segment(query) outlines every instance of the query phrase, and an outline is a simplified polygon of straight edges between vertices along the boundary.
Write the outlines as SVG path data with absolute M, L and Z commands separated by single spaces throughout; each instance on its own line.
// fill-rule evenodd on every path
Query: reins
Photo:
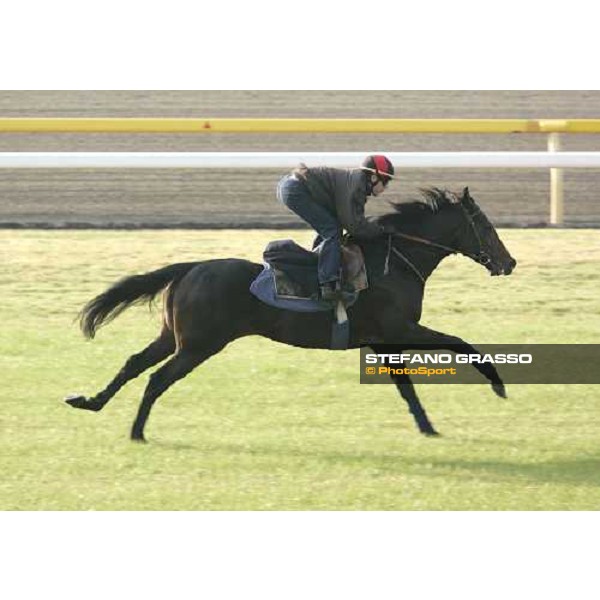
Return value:
M 425 285 L 425 278 L 416 266 L 405 256 L 396 248 L 392 246 L 391 251 L 404 261 L 415 273 L 419 278 Z M 384 275 L 388 274 L 384 270 Z M 389 268 L 388 271 L 389 273 Z
M 447 250 L 454 254 L 459 252 L 457 249 L 434 242 L 427 239 L 414 236 L 408 234 L 398 233 L 390 234 L 390 237 L 401 237 L 406 239 L 442 249 Z

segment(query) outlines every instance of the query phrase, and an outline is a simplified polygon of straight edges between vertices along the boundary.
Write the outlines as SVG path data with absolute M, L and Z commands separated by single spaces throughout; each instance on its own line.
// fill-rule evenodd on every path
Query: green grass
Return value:
M 146 431 L 149 445 L 129 443 L 128 434 L 148 374 L 127 385 L 100 414 L 75 411 L 61 401 L 66 393 L 94 394 L 110 380 L 129 355 L 141 349 L 159 330 L 160 310 L 131 309 L 90 342 L 84 340 L 73 320 L 83 303 L 120 277 L 174 262 L 223 256 L 239 256 L 260 260 L 261 249 L 270 238 L 290 236 L 307 242 L 309 232 L 230 231 L 220 232 L 6 232 L 2 232 L 0 363 L 2 378 L 0 417 L 0 509 L 47 510 L 407 510 L 559 510 L 600 508 L 600 399 L 595 386 L 508 386 L 509 399 L 498 399 L 488 386 L 421 386 L 418 392 L 442 438 L 421 438 L 393 386 L 360 386 L 357 352 L 302 351 L 255 337 L 237 341 L 169 390 L 155 405 Z M 428 286 L 423 323 L 478 343 L 538 342 L 597 343 L 600 330 L 600 234 L 596 231 L 553 231 L 511 230 L 500 233 L 520 265 L 510 278 L 492 278 L 465 258 L 449 258 L 433 276 Z

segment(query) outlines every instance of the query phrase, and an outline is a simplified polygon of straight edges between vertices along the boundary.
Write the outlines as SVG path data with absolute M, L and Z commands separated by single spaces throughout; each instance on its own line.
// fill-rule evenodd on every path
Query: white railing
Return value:
M 600 152 L 387 152 L 383 150 L 371 150 L 362 152 L 69 152 L 0 152 L 0 168 L 54 168 L 76 169 L 81 168 L 291 168 L 304 161 L 310 166 L 323 165 L 347 168 L 356 167 L 367 154 L 382 153 L 389 157 L 397 168 L 467 168 L 471 169 L 486 168 L 600 168 Z

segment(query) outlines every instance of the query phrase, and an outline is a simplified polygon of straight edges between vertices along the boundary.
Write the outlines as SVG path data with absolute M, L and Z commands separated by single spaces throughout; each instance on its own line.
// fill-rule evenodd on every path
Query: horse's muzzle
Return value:
M 486 265 L 488 268 L 491 276 L 510 275 L 516 266 L 517 263 L 516 260 L 511 257 L 509 261 L 505 265 L 495 264 L 494 265 L 490 264 Z
M 515 268 L 517 264 L 517 262 L 515 259 L 511 257 L 508 266 L 504 268 L 504 275 L 510 275 Z

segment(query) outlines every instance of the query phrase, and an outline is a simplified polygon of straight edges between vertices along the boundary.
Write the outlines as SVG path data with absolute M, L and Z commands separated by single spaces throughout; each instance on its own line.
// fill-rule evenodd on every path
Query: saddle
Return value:
M 304 300 L 319 300 L 319 285 L 317 273 L 318 259 L 318 252 L 307 250 L 291 240 L 276 240 L 268 244 L 263 255 L 264 262 L 268 264 L 272 270 L 277 296 L 281 298 Z M 342 289 L 345 294 L 353 295 L 367 288 L 368 283 L 363 254 L 361 248 L 355 244 L 348 243 L 342 246 Z
M 364 258 L 361 248 L 355 244 L 347 243 L 342 246 L 342 298 L 335 307 L 331 302 L 321 300 L 319 295 L 318 266 L 318 254 L 314 251 L 309 251 L 289 239 L 269 242 L 263 254 L 264 269 L 252 283 L 249 291 L 260 300 L 274 307 L 299 312 L 334 311 L 334 321 L 332 327 L 331 349 L 347 349 L 349 334 L 349 325 L 345 309 L 355 303 L 361 290 L 369 288 Z
M 318 263 L 318 253 L 304 248 L 290 239 L 272 241 L 267 246 L 263 254 L 265 269 L 259 277 L 270 279 L 275 300 L 285 301 L 284 305 L 279 303 L 273 305 L 303 312 L 309 312 L 332 309 L 331 303 L 320 300 L 317 269 Z M 345 306 L 349 306 L 355 302 L 359 292 L 369 287 L 362 249 L 357 244 L 347 243 L 342 246 L 342 301 Z M 253 286 L 249 289 L 254 293 Z

